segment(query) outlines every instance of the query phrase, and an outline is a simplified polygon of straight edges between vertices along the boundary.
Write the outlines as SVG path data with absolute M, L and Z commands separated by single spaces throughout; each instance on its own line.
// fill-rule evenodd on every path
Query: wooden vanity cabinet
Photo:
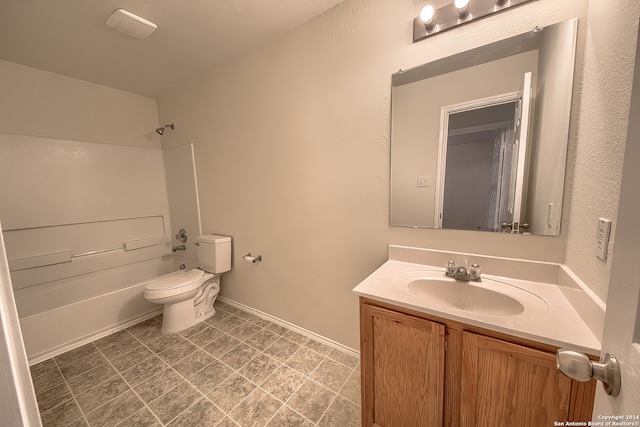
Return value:
M 590 420 L 596 384 L 594 380 L 584 383 L 573 381 L 557 371 L 555 364 L 555 347 L 528 341 L 397 307 L 361 297 L 360 309 L 361 323 L 362 425 L 382 427 L 481 426 L 514 425 L 521 427 L 553 426 L 557 422 Z
M 363 401 L 367 403 L 367 411 L 363 415 L 363 425 L 372 426 L 429 426 L 442 425 L 444 390 L 445 325 L 367 304 L 363 304 L 361 308 L 363 339 L 361 348 L 366 357 L 362 358 L 361 371 L 368 376 L 365 382 L 369 386 L 363 389 Z

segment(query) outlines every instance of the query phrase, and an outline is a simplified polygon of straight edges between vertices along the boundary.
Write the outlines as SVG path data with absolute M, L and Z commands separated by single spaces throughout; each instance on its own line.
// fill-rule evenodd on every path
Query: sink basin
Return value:
M 547 311 L 548 307 L 545 301 L 533 294 L 516 286 L 483 277 L 482 282 L 463 282 L 448 278 L 439 272 L 420 272 L 416 271 L 399 275 L 395 281 L 405 286 L 413 295 L 436 304 L 474 313 L 497 316 L 514 316 L 522 313 L 526 310 Z
M 414 280 L 408 283 L 408 289 L 417 296 L 440 304 L 471 312 L 494 315 L 500 315 L 505 316 L 518 314 L 524 311 L 524 305 L 517 300 L 504 294 L 485 288 L 479 287 L 477 284 L 468 282 L 452 282 L 436 279 L 427 278 Z

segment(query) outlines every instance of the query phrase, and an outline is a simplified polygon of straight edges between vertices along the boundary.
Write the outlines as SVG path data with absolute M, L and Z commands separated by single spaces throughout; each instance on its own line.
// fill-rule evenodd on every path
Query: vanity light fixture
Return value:
M 458 12 L 459 19 L 463 20 L 469 16 L 469 0 L 454 0 L 454 4 Z
M 424 24 L 426 31 L 432 31 L 435 26 L 435 8 L 431 5 L 427 5 L 421 10 L 420 15 L 420 19 Z
M 430 5 L 425 6 L 420 13 L 420 15 L 414 19 L 414 28 L 413 41 L 414 43 L 427 37 L 456 27 L 476 20 L 536 0 L 454 0 L 453 3 L 435 9 Z

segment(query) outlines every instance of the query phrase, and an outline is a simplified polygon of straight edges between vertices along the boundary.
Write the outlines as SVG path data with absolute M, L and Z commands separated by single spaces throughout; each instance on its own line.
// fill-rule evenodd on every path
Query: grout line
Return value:
M 156 414 L 149 408 L 147 404 L 139 395 L 135 390 L 131 384 L 127 381 L 119 370 L 115 368 L 115 367 L 111 362 L 102 352 L 99 348 L 98 349 L 105 358 L 107 362 L 127 385 L 129 388 L 135 395 L 143 404 L 146 409 L 157 419 L 160 424 L 164 426 L 164 424 L 158 418 Z M 127 420 L 140 411 L 140 409 L 132 414 L 128 417 L 118 423 L 120 425 Z M 92 412 L 112 401 L 126 392 L 124 392 L 109 401 L 90 412 Z M 127 331 L 130 335 L 137 339 L 131 332 Z M 145 343 L 140 343 L 143 345 Z M 128 351 L 125 355 L 129 353 Z M 91 425 L 88 423 L 89 427 Z
M 206 369 L 213 363 L 217 362 L 231 370 L 232 374 L 216 385 L 206 394 L 161 357 L 158 354 L 177 345 L 182 341 L 174 344 L 157 352 L 151 349 L 148 345 L 163 337 L 161 335 L 145 343 L 137 336 L 143 334 L 147 328 L 140 330 L 138 334 L 134 334 L 126 328 L 127 334 L 135 339 L 153 355 L 143 361 L 154 357 L 158 358 L 163 364 L 174 372 L 183 380 L 197 391 L 201 397 L 191 403 L 183 410 L 165 424 L 159 418 L 149 406 L 151 404 L 179 386 L 173 387 L 148 403 L 144 401 L 131 385 L 115 367 L 110 359 L 106 357 L 102 350 L 94 344 L 96 349 L 135 395 L 143 404 L 145 409 L 163 426 L 171 423 L 181 416 L 204 398 L 222 413 L 223 417 L 216 425 L 221 423 L 226 417 L 235 424 L 239 425 L 236 420 L 232 418 L 230 414 L 259 389 L 259 390 L 282 404 L 266 422 L 266 425 L 273 420 L 278 413 L 285 407 L 315 426 L 319 424 L 312 421 L 295 409 L 287 404 L 305 383 L 310 381 L 332 393 L 333 397 L 323 412 L 318 421 L 322 419 L 339 396 L 359 407 L 360 405 L 340 395 L 350 378 L 358 373 L 356 369 L 352 367 L 330 357 L 334 350 L 344 354 L 351 355 L 341 350 L 291 328 L 268 319 L 263 318 L 243 309 L 223 302 L 217 309 L 227 314 L 219 323 L 232 316 L 244 321 L 227 331 L 222 330 L 215 326 L 219 322 L 211 323 L 205 321 L 206 327 L 188 337 L 175 333 L 181 338 L 213 358 L 213 361 L 195 372 L 191 376 Z M 206 395 L 229 379 L 236 374 L 256 387 L 228 411 L 225 411 Z M 303 381 L 285 399 L 281 399 L 264 389 L 262 385 L 278 371 L 284 367 L 290 369 L 303 377 Z M 194 342 L 189 338 L 210 327 L 221 332 L 220 336 L 206 343 L 208 345 L 224 336 L 230 337 L 240 342 L 225 353 L 217 357 L 207 351 L 200 345 Z M 310 377 L 328 360 L 347 368 L 350 372 L 345 381 L 337 392 L 332 390 Z M 261 355 L 277 362 L 277 367 L 265 378 L 258 384 L 240 373 L 241 369 Z M 306 374 L 285 363 L 302 348 L 322 357 L 316 366 L 307 374 Z M 245 345 L 257 351 L 257 354 L 237 369 L 235 369 L 224 362 L 220 359 L 241 345 Z M 266 353 L 265 350 L 282 339 L 299 346 L 282 361 Z M 276 338 L 261 350 L 246 342 L 262 331 L 271 332 Z M 230 333 L 248 322 L 261 328 L 256 332 L 242 339 L 238 339 Z M 89 425 L 86 415 L 78 403 L 76 396 L 69 386 L 57 362 L 53 360 L 56 368 L 62 376 L 69 390 L 85 421 Z M 326 354 L 320 353 L 306 345 L 312 341 L 317 342 L 330 349 Z M 271 322 L 288 330 L 283 335 L 266 328 Z M 306 341 L 299 343 L 285 336 L 290 331 L 304 337 Z M 261 325 L 252 321 L 253 317 L 270 322 L 269 324 Z M 126 391 L 106 402 L 89 412 L 93 412 L 125 393 Z M 134 351 L 139 347 L 113 358 L 115 360 L 124 357 Z M 142 408 L 120 422 L 119 426 L 143 409 Z M 141 384 L 148 381 L 156 375 L 160 374 L 160 372 L 139 383 Z M 186 359 L 188 355 L 172 363 L 174 364 Z M 85 392 L 109 380 L 108 379 L 85 391 Z M 248 314 L 247 318 L 243 317 L 242 313 Z M 158 325 L 150 325 L 148 328 L 153 328 Z M 226 311 L 226 307 L 235 312 Z M 154 316 L 155 323 L 160 323 Z M 128 368 L 133 369 L 137 364 Z
M 76 398 L 75 394 L 69 385 L 67 380 L 65 376 L 63 375 L 59 365 L 57 361 L 53 358 L 52 359 L 56 366 L 67 387 L 68 388 L 72 398 L 77 406 L 81 414 L 81 417 L 88 424 L 86 425 L 90 425 L 87 419 L 85 414 Z M 77 419 L 72 421 L 71 423 L 75 422 L 81 418 L 79 418 Z M 65 402 L 60 402 L 63 403 Z

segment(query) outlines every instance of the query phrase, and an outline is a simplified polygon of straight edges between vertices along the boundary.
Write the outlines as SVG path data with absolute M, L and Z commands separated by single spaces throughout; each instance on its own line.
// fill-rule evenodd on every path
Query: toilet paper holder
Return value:
M 250 252 L 243 256 L 243 259 L 248 262 L 255 263 L 262 261 L 262 256 L 260 255 L 253 257 Z

